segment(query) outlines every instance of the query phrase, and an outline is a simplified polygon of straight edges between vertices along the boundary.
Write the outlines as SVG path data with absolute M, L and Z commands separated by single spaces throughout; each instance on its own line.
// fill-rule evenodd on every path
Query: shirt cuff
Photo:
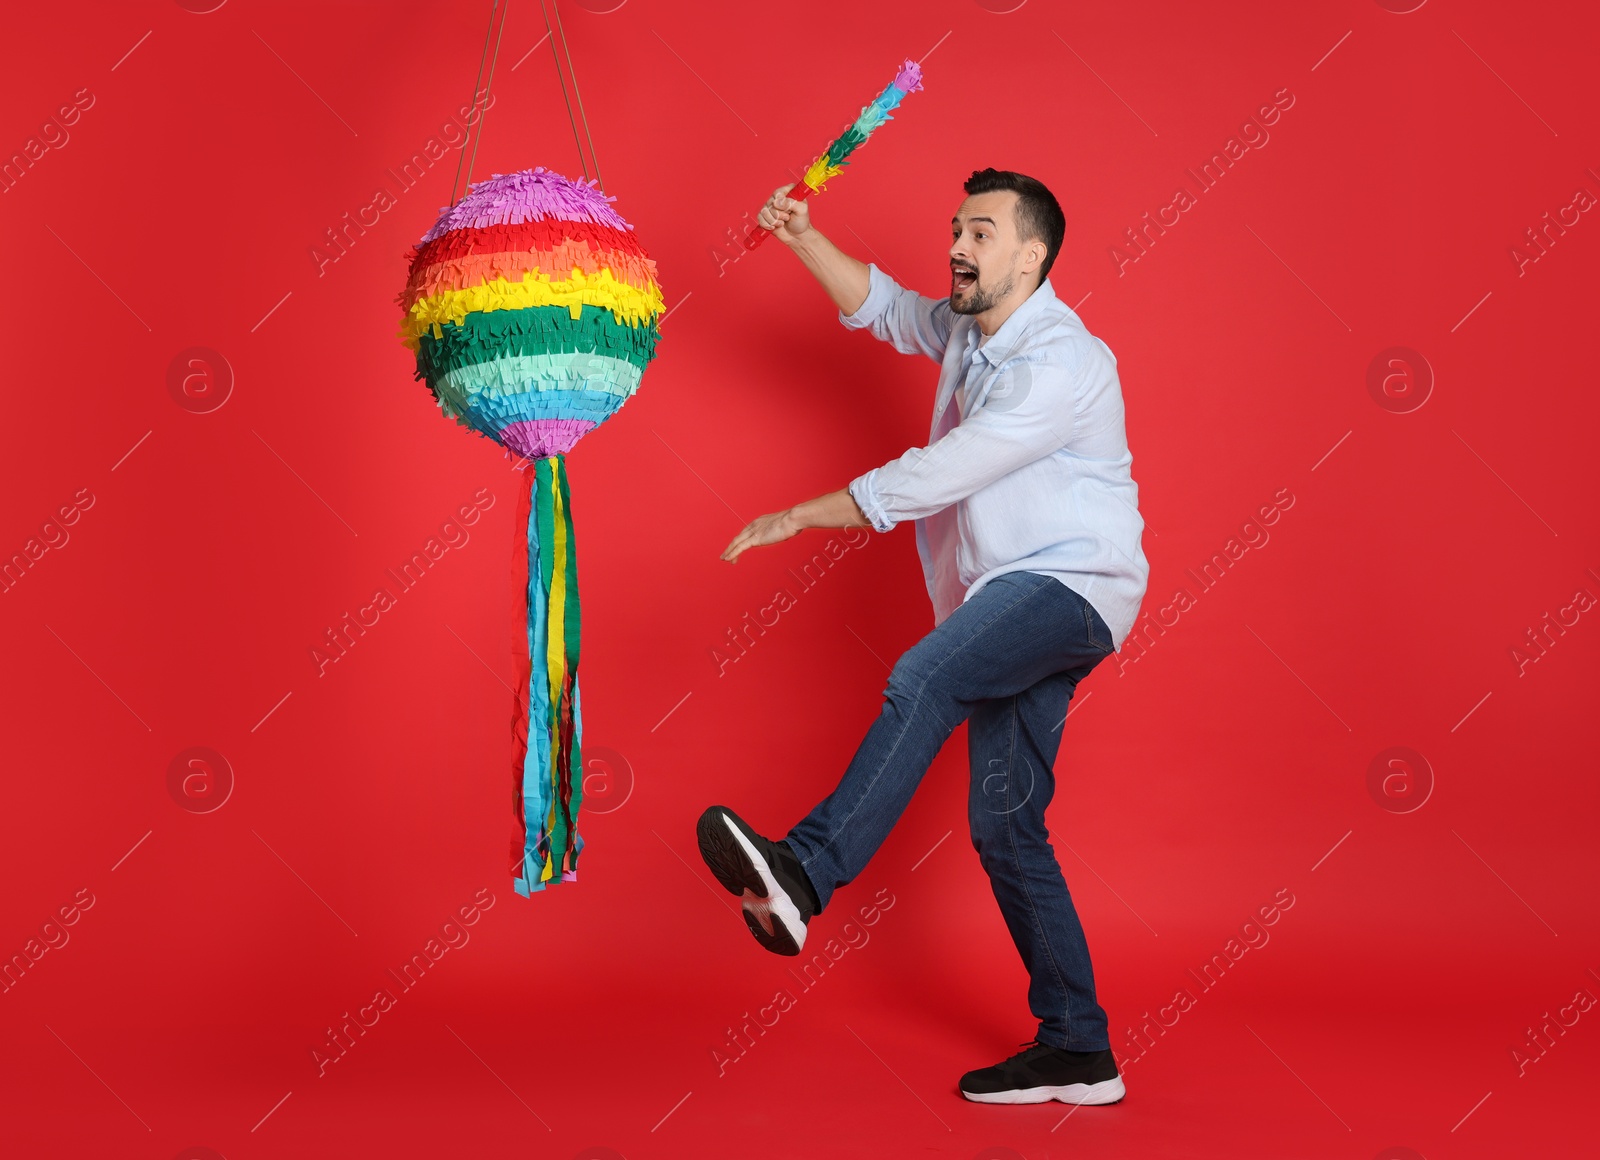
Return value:
M 871 325 L 886 311 L 892 300 L 896 283 L 873 263 L 869 263 L 869 294 L 854 314 L 846 315 L 841 309 L 838 320 L 847 328 L 858 329 Z
M 895 526 L 896 521 L 889 517 L 878 497 L 874 483 L 874 478 L 878 469 L 875 468 L 851 481 L 848 490 L 863 513 L 876 531 L 887 532 Z

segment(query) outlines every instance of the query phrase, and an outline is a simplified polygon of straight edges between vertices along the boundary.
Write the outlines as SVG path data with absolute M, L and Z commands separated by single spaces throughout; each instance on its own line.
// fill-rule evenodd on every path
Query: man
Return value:
M 1132 630 L 1148 577 L 1114 356 L 1055 295 L 1047 276 L 1064 236 L 1064 215 L 1051 191 L 1032 177 L 988 168 L 972 174 L 952 226 L 950 295 L 937 301 L 903 288 L 877 268 L 845 255 L 811 225 L 808 206 L 776 190 L 758 216 L 816 277 L 841 311 L 840 321 L 942 365 L 929 444 L 852 480 L 848 487 L 752 521 L 722 553 L 731 563 L 749 548 L 781 542 L 803 529 L 868 525 L 881 532 L 912 519 L 937 626 L 899 659 L 888 679 L 882 709 L 835 790 L 779 841 L 765 839 L 725 806 L 707 810 L 697 825 L 701 853 L 722 885 L 742 897 L 744 918 L 760 945 L 780 954 L 799 954 L 809 923 L 880 847 L 949 734 L 968 721 L 971 839 L 1030 977 L 1029 1003 L 1039 1028 L 1023 1053 L 961 1077 L 961 1094 L 978 1102 L 1108 1104 L 1124 1096 L 1095 989 L 1086 939 L 1048 838 L 1044 812 L 1054 792 L 1053 763 L 1075 686 Z

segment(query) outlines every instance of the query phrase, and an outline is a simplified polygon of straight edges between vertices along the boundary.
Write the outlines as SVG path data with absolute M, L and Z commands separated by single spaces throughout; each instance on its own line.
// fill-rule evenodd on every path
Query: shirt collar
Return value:
M 974 353 L 992 364 L 998 364 L 1010 355 L 1030 322 L 1056 296 L 1047 276 L 1031 295 L 1014 311 L 980 349 L 977 344 L 982 335 L 976 324 L 972 326 L 969 339 Z

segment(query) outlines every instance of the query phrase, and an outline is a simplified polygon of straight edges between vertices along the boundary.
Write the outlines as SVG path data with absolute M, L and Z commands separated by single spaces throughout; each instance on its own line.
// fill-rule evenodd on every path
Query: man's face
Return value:
M 1014 212 L 1020 197 L 1011 191 L 996 191 L 967 196 L 952 222 L 952 243 L 949 252 L 952 275 L 950 306 L 954 313 L 972 315 L 983 313 L 1013 293 L 1018 284 L 1027 248 L 1018 237 Z

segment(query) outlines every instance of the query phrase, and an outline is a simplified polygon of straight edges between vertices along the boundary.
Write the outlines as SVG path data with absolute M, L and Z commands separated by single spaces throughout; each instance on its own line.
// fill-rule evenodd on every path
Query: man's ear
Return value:
M 1024 250 L 1024 262 L 1030 272 L 1037 272 L 1041 270 L 1048 253 L 1048 247 L 1043 240 L 1035 240 L 1027 244 Z M 1042 283 L 1044 277 L 1041 272 L 1039 281 Z

